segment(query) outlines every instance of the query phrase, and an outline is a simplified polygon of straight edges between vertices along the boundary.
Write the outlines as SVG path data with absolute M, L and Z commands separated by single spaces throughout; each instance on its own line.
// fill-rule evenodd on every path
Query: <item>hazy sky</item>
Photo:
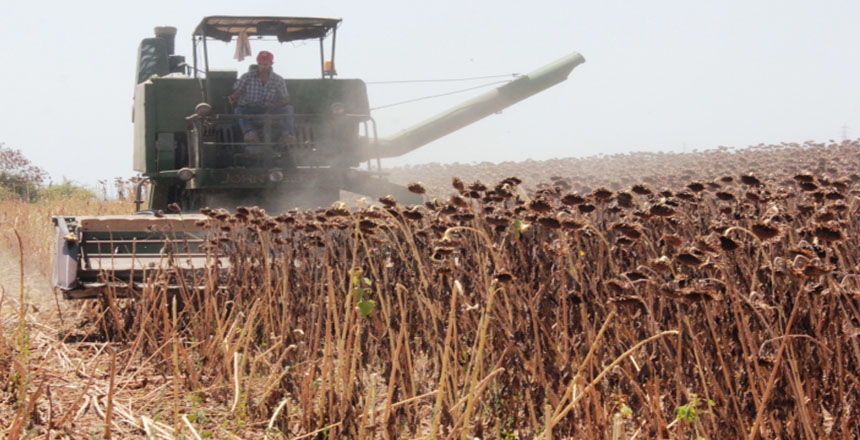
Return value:
M 0 21 L 4 36 L 0 44 L 2 105 L 0 109 L 0 142 L 19 150 L 58 181 L 64 176 L 81 183 L 132 175 L 132 125 L 130 121 L 136 52 L 140 39 L 151 36 L 154 25 L 177 26 L 177 53 L 191 57 L 190 33 L 204 15 L 271 15 L 343 17 L 338 33 L 337 66 L 341 78 L 361 78 L 367 81 L 450 78 L 527 72 L 577 50 L 588 61 L 575 69 L 568 81 L 408 155 L 385 163 L 503 161 L 661 150 L 681 151 L 722 145 L 740 147 L 761 143 L 842 139 L 844 126 L 850 138 L 860 137 L 860 1 L 733 1 L 705 2 L 682 0 L 624 1 L 327 1 L 74 1 L 5 1 Z M 480 91 L 374 111 L 381 135 L 390 134 L 476 94 Z M 266 46 L 252 40 L 252 50 L 271 49 L 276 55 L 275 71 L 289 78 L 318 75 L 318 47 L 315 43 Z M 480 85 L 482 81 L 425 85 L 369 85 L 370 107 Z M 232 59 L 233 45 L 218 42 L 213 46 L 212 67 L 248 67 Z

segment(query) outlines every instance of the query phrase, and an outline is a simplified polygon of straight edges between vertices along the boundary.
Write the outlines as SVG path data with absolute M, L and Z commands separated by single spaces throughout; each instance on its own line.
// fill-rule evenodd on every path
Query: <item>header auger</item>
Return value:
M 301 17 L 249 17 L 215 16 L 204 18 L 192 33 L 193 52 L 190 66 L 184 56 L 174 54 L 175 27 L 156 27 L 156 36 L 142 40 L 138 51 L 133 110 L 134 136 L 134 167 L 150 185 L 144 207 L 142 182 L 136 197 L 138 213 L 123 217 L 55 217 L 57 243 L 54 284 L 69 298 L 95 297 L 100 289 L 113 288 L 124 294 L 140 288 L 147 265 L 162 264 L 167 251 L 193 262 L 205 256 L 195 247 L 205 232 L 194 226 L 200 215 L 169 215 L 169 206 L 193 213 L 204 207 L 233 209 L 238 205 L 256 205 L 273 212 L 292 208 L 326 206 L 339 199 L 341 189 L 375 198 L 390 195 L 404 203 L 418 203 L 417 195 L 382 178 L 381 159 L 403 155 L 565 80 L 573 69 L 585 60 L 576 52 L 469 100 L 390 137 L 378 138 L 364 80 L 335 78 L 335 42 L 340 19 Z M 320 46 L 320 78 L 285 79 L 293 110 L 294 137 L 281 136 L 283 115 L 242 115 L 261 135 L 253 142 L 247 142 L 239 128 L 238 118 L 227 98 L 240 74 L 234 69 L 210 68 L 208 44 L 212 39 L 227 42 L 247 37 L 282 42 L 318 39 Z M 326 40 L 331 43 L 326 60 Z M 368 169 L 357 168 L 365 161 Z

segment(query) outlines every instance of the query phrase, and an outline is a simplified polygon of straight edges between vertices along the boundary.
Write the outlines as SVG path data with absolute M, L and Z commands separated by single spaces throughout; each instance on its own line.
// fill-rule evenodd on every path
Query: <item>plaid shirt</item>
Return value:
M 251 71 L 244 74 L 238 79 L 234 85 L 234 91 L 241 91 L 238 104 L 255 106 L 273 102 L 289 97 L 285 82 L 283 78 L 273 72 L 269 72 L 269 79 L 264 85 L 259 78 L 256 71 Z

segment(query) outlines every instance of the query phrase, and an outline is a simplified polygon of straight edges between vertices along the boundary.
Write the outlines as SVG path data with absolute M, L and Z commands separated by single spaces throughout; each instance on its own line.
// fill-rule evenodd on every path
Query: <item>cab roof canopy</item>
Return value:
M 325 38 L 329 32 L 336 29 L 342 20 L 338 18 L 290 17 L 246 16 L 210 16 L 203 19 L 194 31 L 193 36 L 203 38 L 207 37 L 228 42 L 244 30 L 249 36 L 276 37 L 279 42 L 285 42 L 309 39 L 318 39 Z

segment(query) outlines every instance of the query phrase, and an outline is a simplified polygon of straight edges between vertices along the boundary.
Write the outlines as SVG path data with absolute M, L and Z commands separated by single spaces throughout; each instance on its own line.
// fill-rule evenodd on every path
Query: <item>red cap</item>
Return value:
M 257 62 L 259 63 L 264 61 L 273 62 L 274 56 L 271 52 L 265 51 L 260 51 L 257 57 Z

